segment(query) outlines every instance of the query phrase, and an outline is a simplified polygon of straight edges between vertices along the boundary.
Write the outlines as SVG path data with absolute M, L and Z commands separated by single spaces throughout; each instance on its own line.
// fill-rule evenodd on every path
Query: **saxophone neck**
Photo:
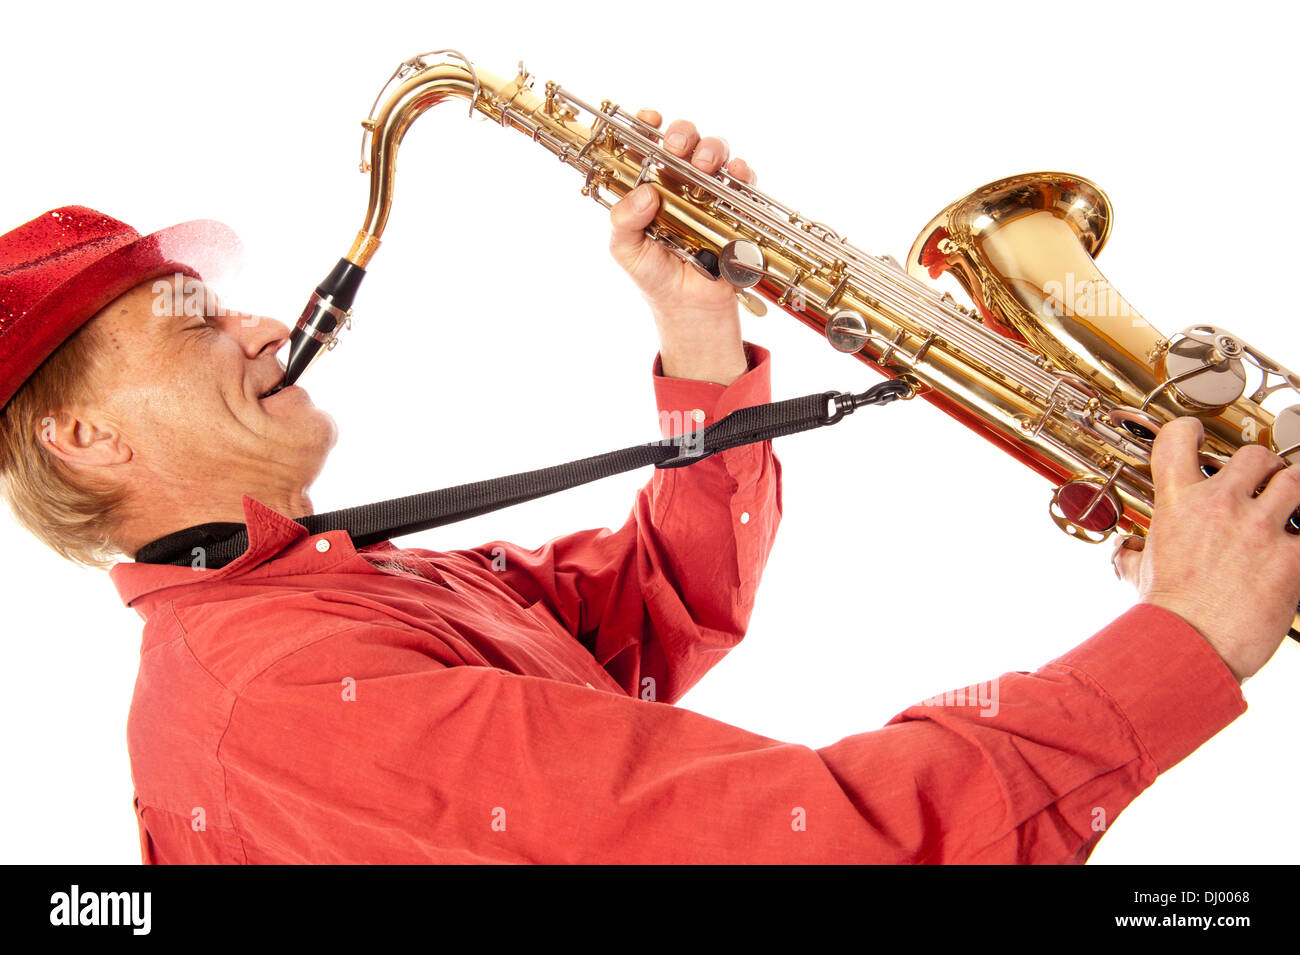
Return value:
M 340 332 L 351 325 L 352 303 L 368 265 L 378 249 L 391 212 L 398 149 L 410 125 L 427 110 L 451 98 L 467 99 L 471 116 L 476 109 L 508 126 L 512 115 L 521 116 L 551 107 L 550 98 L 544 103 L 530 92 L 531 79 L 521 62 L 518 75 L 509 82 L 478 70 L 462 54 L 448 49 L 418 55 L 400 64 L 378 93 L 367 118 L 363 122 L 360 170 L 370 176 L 369 201 L 364 221 L 349 250 L 314 291 L 292 332 L 286 374 L 280 387 L 290 386 L 325 352 L 336 346 Z M 554 119 L 561 128 L 568 117 L 557 113 Z M 431 58 L 447 55 L 447 61 L 430 62 Z M 569 135 L 580 135 L 582 131 L 576 126 Z
M 534 108 L 542 103 L 529 92 L 531 78 L 520 63 L 520 74 L 508 81 L 476 69 L 470 61 L 455 50 L 442 50 L 418 55 L 400 64 L 379 92 L 368 116 L 363 122 L 360 169 L 370 175 L 370 194 L 365 219 L 346 257 L 352 264 L 365 268 L 378 249 L 391 212 L 398 149 L 408 129 L 427 110 L 449 99 L 462 99 L 468 101 L 470 116 L 477 110 L 506 124 L 501 115 L 518 98 L 524 96 L 531 101 L 526 108 Z M 449 59 L 430 63 L 429 58 L 446 55 Z

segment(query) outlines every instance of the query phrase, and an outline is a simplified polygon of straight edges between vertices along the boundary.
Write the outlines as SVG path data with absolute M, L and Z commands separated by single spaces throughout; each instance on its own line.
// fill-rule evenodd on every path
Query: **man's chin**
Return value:
M 325 445 L 325 451 L 327 452 L 333 448 L 337 443 L 339 438 L 339 429 L 337 423 L 333 417 L 323 410 L 317 409 L 317 413 L 327 427 L 328 431 L 327 443 Z
M 325 411 L 314 405 L 307 391 L 300 386 L 293 385 L 258 401 L 264 414 L 288 422 L 292 421 L 302 440 L 310 446 L 327 450 L 335 445 L 338 439 L 338 427 L 333 417 Z

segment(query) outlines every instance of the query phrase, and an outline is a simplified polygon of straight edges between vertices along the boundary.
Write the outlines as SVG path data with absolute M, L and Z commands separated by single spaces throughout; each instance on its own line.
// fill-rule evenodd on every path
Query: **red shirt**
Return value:
M 1102 834 L 1092 827 L 1099 807 L 1108 824 L 1141 790 L 1246 709 L 1237 681 L 1197 632 L 1168 611 L 1140 604 L 1079 647 L 1034 673 L 1008 673 L 965 706 L 916 704 L 880 728 L 820 749 L 773 740 L 670 705 L 741 640 L 781 514 L 780 467 L 769 443 L 732 449 L 683 469 L 654 470 L 622 528 L 579 531 L 530 551 L 502 541 L 445 553 L 380 543 L 357 551 L 345 530 L 315 534 L 244 495 L 250 549 L 220 570 L 120 562 L 110 572 L 120 596 L 146 620 L 128 737 L 143 858 L 149 863 L 664 862 L 1079 862 Z M 769 401 L 769 354 L 750 344 L 751 370 L 730 386 L 654 376 L 665 437 L 682 417 L 708 424 L 738 407 Z M 378 568 L 371 561 L 398 559 L 408 573 Z

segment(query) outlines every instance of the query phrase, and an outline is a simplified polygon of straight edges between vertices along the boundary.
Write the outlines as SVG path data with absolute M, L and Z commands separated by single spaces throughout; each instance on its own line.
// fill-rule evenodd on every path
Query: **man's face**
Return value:
M 260 497 L 280 488 L 292 493 L 304 489 L 316 478 L 337 438 L 337 425 L 328 414 L 315 407 L 304 389 L 292 386 L 262 401 L 261 397 L 284 377 L 276 353 L 288 340 L 289 328 L 279 321 L 238 312 L 223 312 L 215 295 L 196 281 L 167 278 L 143 283 L 119 298 L 94 318 L 95 333 L 107 349 L 107 368 L 96 380 L 97 405 L 109 415 L 132 451 L 132 477 L 182 488 L 203 485 L 206 492 L 220 489 Z M 135 490 L 147 493 L 148 484 Z

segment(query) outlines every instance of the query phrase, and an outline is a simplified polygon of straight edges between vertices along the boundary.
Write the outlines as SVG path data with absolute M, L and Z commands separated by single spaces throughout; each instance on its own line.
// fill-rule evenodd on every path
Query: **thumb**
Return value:
M 611 227 L 610 250 L 615 259 L 626 269 L 631 269 L 639 257 L 645 243 L 649 240 L 643 230 L 654 219 L 659 207 L 659 195 L 650 183 L 643 183 L 612 206 L 610 212 Z
M 1112 562 L 1117 577 L 1137 588 L 1140 583 L 1139 576 L 1143 553 L 1141 548 L 1129 546 L 1125 546 L 1127 539 L 1127 535 L 1117 539 L 1112 556 Z

